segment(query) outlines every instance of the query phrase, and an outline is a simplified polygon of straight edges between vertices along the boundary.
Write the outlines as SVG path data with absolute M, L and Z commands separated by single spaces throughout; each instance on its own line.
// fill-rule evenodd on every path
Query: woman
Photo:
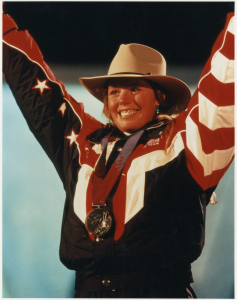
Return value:
M 146 46 L 134 44 L 122 45 L 111 64 L 108 75 L 94 78 L 80 78 L 81 84 L 98 99 L 104 102 L 104 113 L 112 122 L 105 126 L 84 112 L 82 104 L 78 104 L 66 91 L 62 83 L 57 80 L 45 63 L 37 46 L 27 32 L 17 31 L 15 22 L 8 16 L 4 16 L 4 75 L 32 131 L 54 164 L 64 185 L 66 193 L 66 200 L 62 226 L 62 235 L 60 249 L 60 258 L 65 266 L 76 271 L 76 297 L 128 297 L 191 298 L 196 297 L 190 285 L 192 278 L 190 265 L 201 253 L 204 243 L 205 208 L 219 181 L 233 160 L 233 49 L 229 47 L 233 42 L 233 16 L 229 14 L 224 31 L 220 34 L 201 77 L 198 88 L 192 98 L 188 87 L 180 80 L 166 76 L 165 61 L 160 53 Z

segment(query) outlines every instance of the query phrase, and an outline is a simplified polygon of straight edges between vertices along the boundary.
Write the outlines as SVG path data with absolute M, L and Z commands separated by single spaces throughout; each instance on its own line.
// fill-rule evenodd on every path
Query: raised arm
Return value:
M 186 123 L 186 130 L 181 131 L 184 142 L 188 169 L 192 176 L 204 190 L 217 185 L 220 180 L 230 165 L 234 157 L 234 13 L 228 14 L 226 23 L 223 31 L 221 32 L 214 45 L 209 59 L 206 64 L 195 92 L 189 103 L 187 111 L 183 112 L 177 119 L 177 124 Z
M 82 127 L 86 127 L 85 134 L 94 130 L 102 126 L 99 122 L 84 112 L 83 104 L 78 104 L 67 92 L 64 86 L 54 75 L 48 66 L 44 61 L 43 57 L 36 43 L 27 31 L 18 31 L 17 26 L 10 16 L 3 14 L 3 70 L 6 80 L 9 85 L 16 100 L 31 130 L 54 164 L 63 182 L 65 182 L 65 174 L 67 174 L 68 167 L 72 159 L 75 148 L 79 147 L 77 141 L 79 137 L 78 135 Z

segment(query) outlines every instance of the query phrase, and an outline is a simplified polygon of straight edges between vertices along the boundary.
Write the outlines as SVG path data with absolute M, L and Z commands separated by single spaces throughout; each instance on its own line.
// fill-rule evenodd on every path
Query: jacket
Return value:
M 152 286 L 165 286 L 167 282 L 182 286 L 193 281 L 190 264 L 199 257 L 203 249 L 205 237 L 205 210 L 210 198 L 218 183 L 234 159 L 234 21 L 233 14 L 229 14 L 225 27 L 216 41 L 202 74 L 197 88 L 186 109 L 175 118 L 175 128 L 165 152 L 167 133 L 157 125 L 149 127 L 139 141 L 135 149 L 128 159 L 120 177 L 107 199 L 107 204 L 113 218 L 113 226 L 101 242 L 96 242 L 85 228 L 85 219 L 92 206 L 93 173 L 102 152 L 101 140 L 111 130 L 110 126 L 102 124 L 84 111 L 83 104 L 79 103 L 68 94 L 63 84 L 54 75 L 46 63 L 36 43 L 27 31 L 18 31 L 14 22 L 9 16 L 4 15 L 3 60 L 3 72 L 15 98 L 31 130 L 53 163 L 62 181 L 66 195 L 60 247 L 60 259 L 67 268 L 76 270 L 76 289 L 89 290 L 99 290 L 124 287 L 134 288 Z M 110 141 L 113 148 L 106 165 L 107 172 L 128 137 L 116 129 Z M 110 285 L 103 284 L 104 280 L 110 281 Z

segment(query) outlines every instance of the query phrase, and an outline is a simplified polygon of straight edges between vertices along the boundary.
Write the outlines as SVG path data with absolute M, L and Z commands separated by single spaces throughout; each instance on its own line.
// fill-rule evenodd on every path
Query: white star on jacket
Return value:
M 38 78 L 36 78 L 37 82 L 37 86 L 36 84 L 33 88 L 32 86 L 32 89 L 39 89 L 41 97 L 44 91 L 44 89 L 51 89 L 50 87 L 46 85 L 47 81 L 48 81 L 47 79 L 41 82 Z
M 76 143 L 76 140 L 79 135 L 76 135 L 73 129 L 72 130 L 71 135 L 69 136 L 64 137 L 70 140 L 70 145 L 68 146 L 72 147 L 71 146 L 75 141 Z
M 62 115 L 63 118 L 66 110 L 66 103 L 63 103 L 60 107 L 58 111 L 61 111 Z

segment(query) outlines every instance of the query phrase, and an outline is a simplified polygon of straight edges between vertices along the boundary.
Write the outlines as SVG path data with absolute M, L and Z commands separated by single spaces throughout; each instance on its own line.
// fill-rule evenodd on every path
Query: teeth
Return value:
M 121 111 L 120 113 L 122 117 L 129 115 L 132 115 L 136 113 L 138 111 L 134 110 L 127 110 L 125 111 Z

